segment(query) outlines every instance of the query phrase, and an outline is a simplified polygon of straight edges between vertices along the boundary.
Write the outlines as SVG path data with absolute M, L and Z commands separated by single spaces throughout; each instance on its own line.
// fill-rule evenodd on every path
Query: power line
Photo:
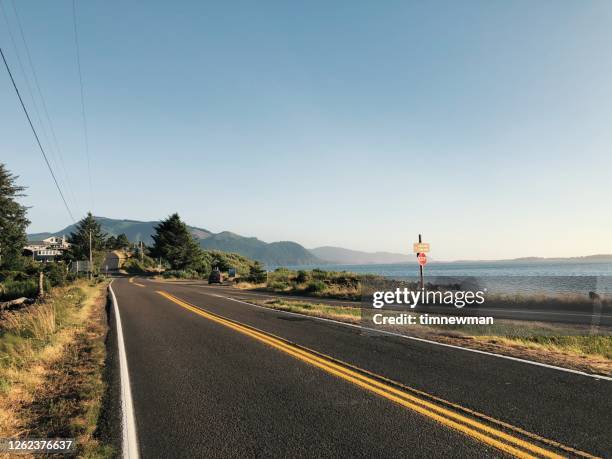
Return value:
M 93 191 L 91 171 L 90 161 L 88 133 L 87 122 L 84 99 L 84 91 L 81 66 L 80 57 L 80 50 L 78 37 L 76 7 L 76 0 L 73 0 L 72 4 L 73 14 L 73 22 L 76 51 L 77 63 L 80 87 L 81 105 L 85 144 L 85 149 L 87 160 L 88 177 L 89 181 L 90 199 L 91 208 L 93 206 Z
M 14 0 L 12 0 L 12 6 L 17 22 L 24 47 L 26 51 L 27 58 L 32 72 L 34 82 L 40 99 L 42 103 L 43 111 L 46 117 L 54 143 L 56 155 L 59 159 L 59 163 L 62 169 L 64 176 L 64 185 L 66 185 L 74 203 L 77 207 L 78 212 L 78 201 L 72 187 L 69 175 L 66 168 L 63 156 L 55 130 L 49 114 L 45 99 L 40 86 L 36 70 L 33 63 L 28 45 L 26 40 L 24 31 L 20 17 Z
M 73 223 L 76 222 L 74 218 L 56 178 L 43 147 L 39 139 L 38 135 L 30 117 L 14 79 L 11 71 L 1 47 L 0 49 L 0 54 L 8 73 L 15 91 L 17 95 L 21 105 L 41 152 L 62 200 L 67 211 Z

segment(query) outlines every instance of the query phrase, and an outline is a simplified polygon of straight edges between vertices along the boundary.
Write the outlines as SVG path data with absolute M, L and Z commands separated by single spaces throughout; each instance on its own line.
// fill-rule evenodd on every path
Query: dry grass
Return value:
M 240 282 L 233 285 L 233 286 L 238 289 L 242 290 L 263 289 L 266 287 L 266 283 L 254 283 L 243 281 Z
M 539 336 L 522 337 L 489 336 L 477 337 L 474 339 L 489 342 L 495 342 L 513 344 L 519 344 L 531 349 L 537 349 L 545 351 L 561 352 L 570 353 L 579 356 L 587 355 L 596 356 L 612 361 L 612 337 L 608 336 Z
M 298 313 L 311 316 L 326 318 L 330 318 L 351 323 L 359 323 L 361 316 L 361 310 L 358 308 L 331 306 L 323 304 L 294 301 L 289 301 L 279 299 L 275 300 L 255 301 L 252 302 L 274 309 L 290 312 Z
M 0 437 L 22 438 L 27 437 L 70 437 L 77 438 L 79 457 L 112 457 L 112 452 L 109 447 L 100 444 L 94 435 L 104 390 L 102 375 L 105 355 L 104 339 L 106 334 L 106 320 L 104 306 L 105 284 L 89 285 L 82 280 L 76 285 L 55 289 L 45 303 L 33 305 L 25 309 L 4 314 L 0 319 L 1 334 L 0 345 Z

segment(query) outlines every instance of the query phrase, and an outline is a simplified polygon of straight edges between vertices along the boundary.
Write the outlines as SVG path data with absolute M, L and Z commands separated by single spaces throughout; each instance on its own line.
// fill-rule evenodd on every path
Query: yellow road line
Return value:
M 129 279 L 129 283 L 130 283 L 137 286 L 141 287 L 145 287 L 145 285 L 139 283 L 134 281 L 135 278 L 134 277 L 130 277 Z
M 367 376 L 363 370 L 359 372 L 309 351 L 247 326 L 198 308 L 163 291 L 156 292 L 184 308 L 210 320 L 228 327 L 262 342 L 356 385 L 386 398 L 472 437 L 489 445 L 520 458 L 540 457 L 553 458 L 559 458 L 563 456 L 500 430 L 494 428 L 484 423 L 412 395 L 380 380 L 384 378 L 369 373 L 377 379 Z M 548 442 L 567 451 L 587 457 L 594 457 L 590 455 L 551 441 Z M 528 436 L 539 438 L 533 433 Z M 505 426 L 509 425 L 499 422 Z

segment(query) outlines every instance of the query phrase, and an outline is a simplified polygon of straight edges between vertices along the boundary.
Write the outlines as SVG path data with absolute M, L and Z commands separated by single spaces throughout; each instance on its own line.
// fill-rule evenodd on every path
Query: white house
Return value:
M 57 237 L 59 236 L 52 236 L 41 241 L 33 241 L 24 247 L 24 253 L 29 256 L 38 261 L 52 261 L 70 247 L 70 245 L 67 241 L 65 236 Z

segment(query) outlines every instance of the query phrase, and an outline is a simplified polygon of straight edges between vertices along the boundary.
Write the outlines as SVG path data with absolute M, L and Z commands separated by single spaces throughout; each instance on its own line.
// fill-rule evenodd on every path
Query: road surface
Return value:
M 122 325 L 141 457 L 252 457 L 256 456 L 399 457 L 513 457 L 611 456 L 612 382 L 500 358 L 373 333 L 328 321 L 296 316 L 227 299 L 199 286 L 162 283 L 141 279 L 120 278 L 113 282 Z

